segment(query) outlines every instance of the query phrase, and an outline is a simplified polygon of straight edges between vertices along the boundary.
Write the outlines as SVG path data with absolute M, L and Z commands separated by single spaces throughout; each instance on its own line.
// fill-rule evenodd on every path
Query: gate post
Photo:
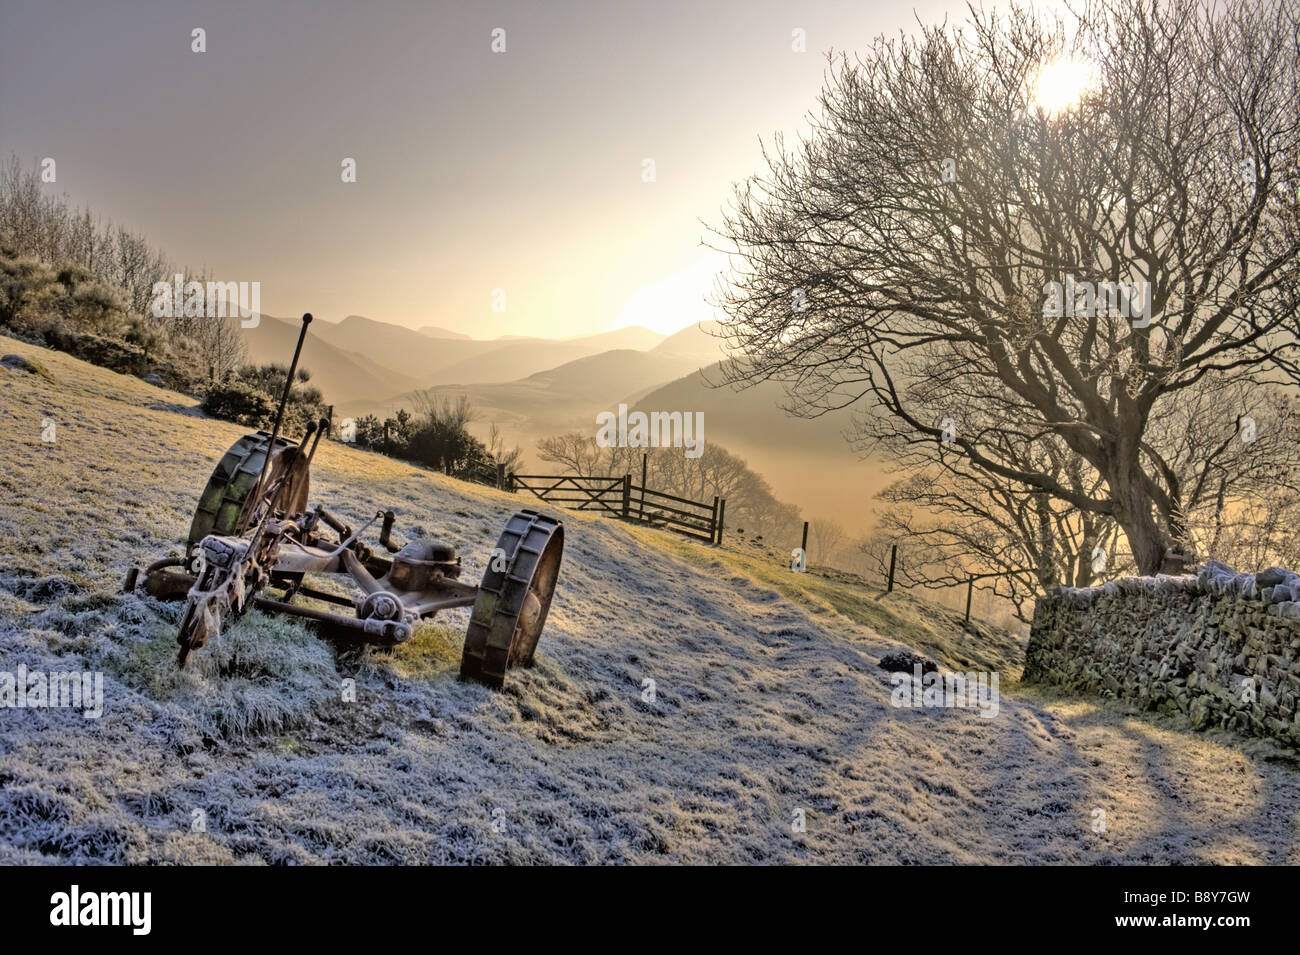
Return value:
M 647 466 L 648 452 L 643 452 L 639 509 L 639 519 L 644 520 L 644 509 L 645 495 L 647 480 Z
M 724 497 L 720 503 L 720 507 L 717 524 L 717 540 L 718 546 L 722 544 L 723 533 L 725 524 L 725 510 L 726 500 Z
M 630 473 L 624 475 L 622 493 L 622 518 L 627 519 L 630 515 L 630 502 L 631 480 Z
M 897 554 L 897 544 L 892 544 L 891 549 L 887 593 L 892 593 L 894 586 L 896 558 Z

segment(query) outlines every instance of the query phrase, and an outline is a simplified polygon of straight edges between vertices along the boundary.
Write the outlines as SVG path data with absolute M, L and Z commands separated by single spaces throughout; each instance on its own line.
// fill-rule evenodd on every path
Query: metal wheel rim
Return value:
M 462 679 L 472 679 L 495 688 L 503 686 L 506 670 L 518 666 L 530 666 L 549 611 L 562 558 L 564 526 L 554 519 L 526 509 L 510 517 L 496 547 L 506 555 L 505 569 L 495 569 L 490 561 L 472 611 L 464 648 L 460 672 Z M 520 619 L 531 599 L 535 602 L 523 627 Z

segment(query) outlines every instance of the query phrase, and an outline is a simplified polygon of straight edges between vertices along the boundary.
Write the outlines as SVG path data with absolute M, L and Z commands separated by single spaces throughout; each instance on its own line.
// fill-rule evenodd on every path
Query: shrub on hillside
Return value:
M 245 383 L 237 381 L 215 386 L 205 394 L 201 406 L 204 412 L 213 417 L 235 422 L 253 428 L 260 428 L 270 419 L 275 410 L 267 396 L 255 388 Z
M 466 429 L 475 416 L 467 396 L 461 395 L 455 401 L 444 395 L 423 394 L 418 397 L 422 413 L 416 421 L 407 446 L 407 457 L 450 474 L 470 473 L 491 465 L 487 447 Z
M 70 331 L 64 323 L 48 325 L 42 335 L 45 344 L 80 359 L 120 373 L 144 377 L 150 370 L 150 366 L 142 349 L 123 341 Z
M 382 421 L 372 414 L 356 419 L 354 440 L 357 446 L 367 448 L 392 456 L 421 463 L 454 476 L 474 480 L 482 480 L 495 474 L 499 463 L 512 470 L 520 457 L 518 449 L 507 449 L 494 428 L 491 447 L 472 435 L 466 426 L 476 415 L 467 397 L 462 395 L 455 399 L 427 392 L 416 394 L 415 401 L 420 413 L 414 415 L 404 409 Z
M 76 345 L 81 336 L 123 342 L 141 350 L 140 361 L 125 361 L 120 353 L 113 368 L 196 395 L 199 381 L 214 386 L 247 359 L 237 321 L 152 314 L 154 283 L 171 280 L 178 271 L 192 281 L 207 281 L 210 276 L 176 268 L 142 236 L 111 223 L 101 223 L 89 209 L 74 209 L 66 198 L 49 193 L 37 170 L 24 169 L 15 156 L 0 165 L 0 329 L 7 335 L 67 351 L 94 362 L 103 345 Z
M 408 446 L 408 453 L 410 458 L 448 473 L 459 473 L 472 471 L 488 463 L 487 451 L 483 444 L 463 429 L 438 421 L 426 421 L 415 432 Z
M 88 270 L 69 265 L 57 270 L 35 260 L 0 256 L 0 326 L 21 337 L 39 339 L 52 327 L 64 332 L 104 337 L 119 337 L 128 325 L 123 296 L 118 291 L 98 280 Z
M 55 282 L 65 290 L 58 304 L 60 313 L 68 318 L 73 326 L 89 334 L 104 337 L 119 337 L 125 333 L 128 323 L 125 298 L 121 292 L 98 280 L 89 270 L 73 265 L 66 265 L 58 271 Z
M 384 454 L 409 458 L 411 437 L 415 429 L 414 418 L 410 412 L 402 409 L 395 415 L 382 420 L 373 415 L 367 415 L 355 420 L 356 429 L 354 441 L 357 446 L 374 450 Z
M 0 257 L 0 326 L 9 333 L 24 338 L 34 337 L 39 327 L 58 315 L 57 306 L 60 291 L 55 287 L 54 272 L 42 263 L 32 259 L 6 257 Z
M 225 380 L 208 388 L 202 403 L 203 410 L 214 417 L 234 421 L 249 427 L 266 428 L 271 426 L 283 392 L 287 373 L 287 368 L 274 364 L 257 366 L 245 365 Z M 282 432 L 290 436 L 303 434 L 309 424 L 325 416 L 327 411 L 320 390 L 306 384 L 311 374 L 303 368 L 297 375 L 286 406 Z

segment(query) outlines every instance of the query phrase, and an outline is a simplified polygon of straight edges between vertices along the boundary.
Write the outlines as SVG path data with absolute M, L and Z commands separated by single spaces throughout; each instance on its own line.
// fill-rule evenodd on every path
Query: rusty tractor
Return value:
M 501 688 L 508 668 L 530 666 L 549 611 L 563 554 L 563 523 L 528 509 L 513 514 L 507 521 L 478 586 L 460 580 L 461 560 L 450 543 L 419 539 L 399 546 L 392 539 L 394 512 L 378 512 L 357 531 L 321 505 L 308 508 L 310 466 L 329 421 L 312 424 L 298 443 L 280 435 L 284 412 L 311 317 L 306 314 L 272 431 L 245 435 L 224 454 L 200 496 L 182 557 L 163 558 L 146 568 L 142 581 L 136 567 L 127 574 L 124 590 L 140 589 L 158 599 L 184 599 L 186 604 L 177 635 L 179 665 L 183 667 L 194 652 L 221 633 L 224 623 L 254 607 L 265 612 L 288 614 L 313 622 L 322 634 L 343 643 L 391 646 L 407 641 L 418 624 L 451 607 L 472 607 L 460 667 L 461 678 Z M 351 581 L 348 594 L 312 587 L 312 575 L 334 575 Z M 361 537 L 379 521 L 378 543 L 391 557 L 379 556 Z

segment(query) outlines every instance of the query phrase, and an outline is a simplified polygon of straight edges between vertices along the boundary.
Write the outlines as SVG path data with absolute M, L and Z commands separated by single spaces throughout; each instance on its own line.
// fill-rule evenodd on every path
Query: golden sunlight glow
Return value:
M 627 299 L 610 328 L 614 329 L 639 325 L 664 334 L 671 334 L 698 322 L 716 318 L 715 310 L 707 302 L 715 277 L 726 264 L 725 256 L 711 253 L 700 256 L 691 266 L 640 288 Z
M 1083 61 L 1066 58 L 1059 58 L 1043 65 L 1032 84 L 1031 89 L 1033 102 L 1048 116 L 1056 116 L 1077 105 L 1083 95 L 1097 80 L 1096 71 L 1093 65 Z

